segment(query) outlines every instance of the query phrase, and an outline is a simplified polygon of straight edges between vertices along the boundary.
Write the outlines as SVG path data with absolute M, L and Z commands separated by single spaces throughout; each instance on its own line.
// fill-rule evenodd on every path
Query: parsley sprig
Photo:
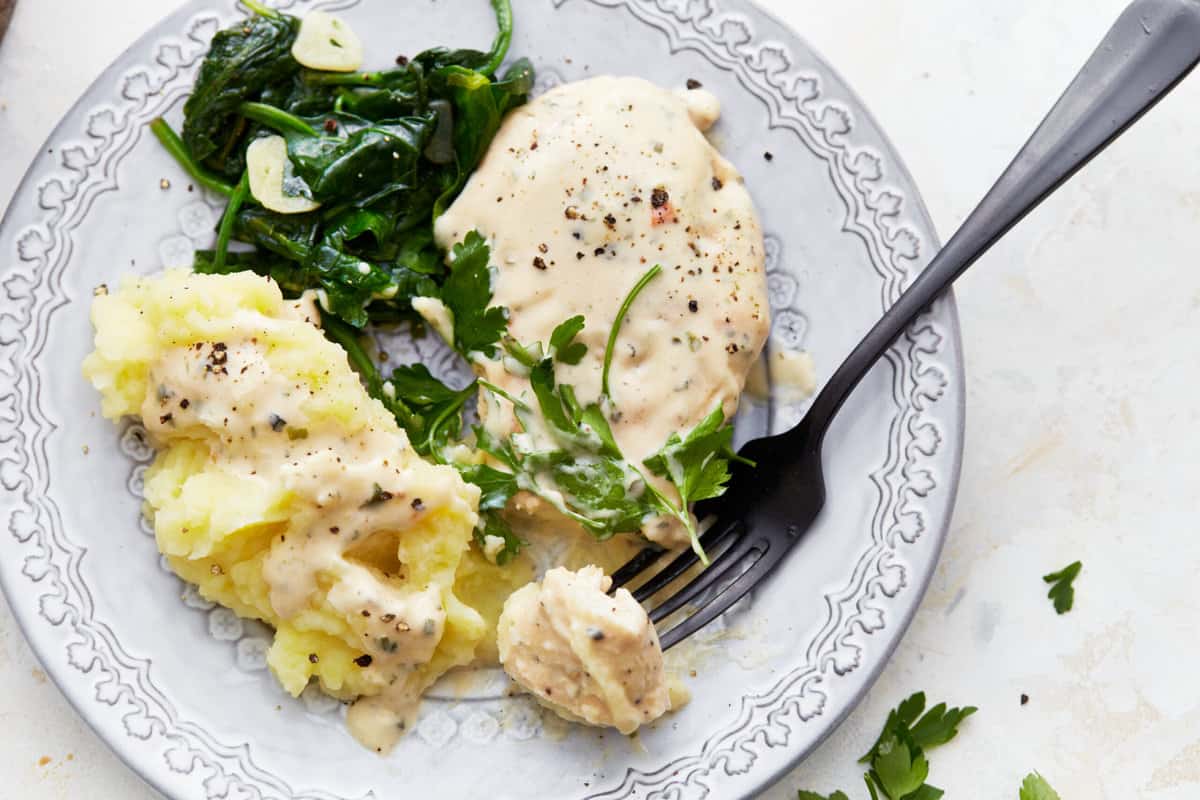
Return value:
M 578 364 L 586 354 L 587 346 L 575 340 L 586 324 L 582 315 L 563 321 L 552 333 L 547 349 L 540 343 L 522 344 L 507 336 L 502 343 L 509 359 L 527 373 L 538 410 L 485 382 L 483 387 L 510 402 L 525 432 L 538 429 L 537 411 L 556 448 L 536 451 L 523 438 L 500 444 L 477 430 L 478 446 L 513 470 L 521 487 L 539 495 L 601 539 L 623 532 L 636 532 L 649 515 L 664 514 L 678 519 L 689 532 L 693 548 L 706 566 L 709 561 L 700 543 L 697 525 L 689 510 L 691 503 L 720 496 L 726 488 L 731 460 L 743 460 L 732 451 L 733 430 L 719 405 L 688 433 L 673 433 L 661 449 L 638 465 L 630 463 L 621 452 L 607 418 L 620 404 L 612 396 L 609 377 L 621 328 L 639 294 L 662 270 L 657 264 L 640 277 L 621 303 L 606 343 L 601 378 L 601 396 L 594 403 L 580 404 L 573 386 L 556 382 L 555 363 Z M 652 485 L 643 470 L 670 480 L 680 497 L 677 503 Z
M 685 434 L 672 433 L 661 449 L 643 461 L 643 465 L 654 475 L 666 478 L 673 484 L 680 497 L 677 503 L 647 482 L 646 486 L 651 503 L 659 512 L 679 520 L 688 532 L 692 548 L 706 567 L 709 561 L 700 540 L 697 524 L 689 509 L 693 503 L 717 497 L 724 493 L 730 477 L 729 465 L 734 459 L 753 466 L 753 462 L 740 457 L 732 449 L 733 427 L 726 422 L 722 405 L 718 404 L 698 425 Z M 655 265 L 636 282 L 621 305 L 608 338 L 603 360 L 601 388 L 603 403 L 615 405 L 610 389 L 609 376 L 616 346 L 622 325 L 638 295 L 661 271 L 661 265 Z
M 937 800 L 944 796 L 944 791 L 928 783 L 929 763 L 924 752 L 944 744 L 954 739 L 962 722 L 977 711 L 976 707 L 950 708 L 943 702 L 925 711 L 926 698 L 922 691 L 906 699 L 890 712 L 879 736 L 871 748 L 858 762 L 870 765 L 863 777 L 871 800 Z M 1061 800 L 1058 794 L 1038 772 L 1032 772 L 1026 776 L 1019 790 L 1019 800 Z M 799 790 L 797 800 L 851 800 L 843 791 L 822 794 L 807 790 Z
M 662 511 L 678 519 L 688 529 L 692 547 L 704 565 L 708 565 L 708 558 L 700 542 L 698 529 L 693 516 L 688 510 L 692 503 L 717 497 L 725 492 L 730 476 L 729 466 L 731 461 L 739 461 L 752 467 L 755 463 L 738 455 L 732 449 L 733 426 L 726 423 L 723 408 L 719 403 L 707 417 L 683 437 L 674 432 L 661 449 L 643 462 L 652 473 L 669 479 L 681 496 L 678 505 L 664 495 L 652 489 L 656 501 Z
M 917 692 L 902 702 L 890 712 L 878 738 L 859 762 L 869 765 L 863 779 L 872 800 L 938 800 L 945 792 L 927 782 L 929 767 L 926 751 L 947 743 L 957 735 L 959 725 L 978 710 L 974 707 L 950 708 L 943 702 L 925 711 L 926 699 L 924 692 Z M 799 791 L 798 800 L 850 800 L 846 794 L 839 791 L 826 796 L 809 791 Z
M 732 451 L 732 428 L 719 405 L 690 431 L 673 433 L 659 450 L 637 466 L 623 455 L 608 421 L 618 404 L 611 395 L 609 378 L 620 331 L 639 294 L 662 271 L 658 264 L 641 276 L 621 303 L 604 351 L 600 396 L 587 404 L 580 401 L 573 385 L 558 381 L 556 365 L 578 365 L 587 354 L 587 345 L 577 339 L 587 322 L 578 314 L 557 325 L 547 342 L 522 343 L 507 334 L 508 309 L 491 305 L 493 273 L 488 243 L 474 230 L 453 248 L 449 277 L 435 295 L 451 316 L 450 344 L 467 359 L 503 357 L 509 371 L 528 377 L 532 400 L 522 399 L 481 378 L 458 390 L 445 385 L 420 364 L 401 366 L 385 378 L 361 345 L 358 331 L 331 315 L 325 318 L 327 334 L 344 347 L 370 393 L 393 413 L 419 454 L 439 463 L 452 465 L 482 492 L 476 542 L 502 564 L 516 555 L 524 544 L 500 513 L 514 494 L 526 490 L 540 497 L 600 539 L 640 530 L 646 519 L 659 513 L 677 518 L 688 529 L 694 550 L 708 564 L 689 505 L 722 494 L 730 477 L 729 463 L 739 457 Z M 448 456 L 450 446 L 462 440 L 464 409 L 478 387 L 511 404 L 523 431 L 501 440 L 476 425 L 475 448 L 493 458 L 494 464 L 462 463 Z M 679 493 L 677 502 L 652 485 L 646 472 L 668 479 Z
M 1061 800 L 1059 795 L 1039 773 L 1033 772 L 1025 777 L 1019 792 L 1019 800 Z
M 523 345 L 507 338 L 503 345 L 510 358 L 526 370 L 537 408 L 484 380 L 482 387 L 511 404 L 524 432 L 500 441 L 482 428 L 476 427 L 477 446 L 512 471 L 517 487 L 538 495 L 601 540 L 618 533 L 639 531 L 644 518 L 654 510 L 643 489 L 644 477 L 624 459 L 599 401 L 584 405 L 578 400 L 573 386 L 556 381 L 555 363 L 576 364 L 586 355 L 587 346 L 575 339 L 584 326 L 583 316 L 573 317 L 560 324 L 551 335 L 549 349 L 538 343 Z M 545 431 L 536 441 L 531 431 Z
M 469 360 L 475 352 L 491 359 L 496 353 L 496 345 L 505 334 L 509 312 L 506 308 L 490 305 L 492 297 L 492 271 L 489 265 L 490 247 L 477 230 L 469 231 L 463 241 L 454 245 L 451 252 L 450 273 L 440 291 L 440 300 L 451 313 L 453 324 L 453 348 Z
M 1043 581 L 1051 586 L 1047 595 L 1053 602 L 1054 607 L 1059 616 L 1071 610 L 1073 606 L 1074 596 L 1073 582 L 1080 572 L 1082 567 L 1081 561 L 1076 561 L 1056 572 L 1043 576 Z
M 633 303 L 644 288 L 656 277 L 661 273 L 661 265 L 656 264 L 637 281 L 623 301 L 616 316 L 607 341 L 603 359 L 601 386 L 601 392 L 604 397 L 611 397 L 609 377 L 616 344 L 620 331 Z

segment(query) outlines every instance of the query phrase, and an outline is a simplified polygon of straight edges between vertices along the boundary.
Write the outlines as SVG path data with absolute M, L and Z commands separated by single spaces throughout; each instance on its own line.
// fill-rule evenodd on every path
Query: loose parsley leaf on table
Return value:
M 930 767 L 925 752 L 954 739 L 961 722 L 978 710 L 974 707 L 949 708 L 942 702 L 925 712 L 926 697 L 922 691 L 907 698 L 889 713 L 879 737 L 859 763 L 869 764 L 863 779 L 872 800 L 938 800 L 945 792 L 927 782 Z M 819 794 L 801 791 L 798 800 L 822 800 Z M 838 792 L 829 796 L 828 800 L 849 800 L 845 794 Z
M 926 785 L 925 780 L 928 776 L 929 764 L 922 750 L 910 741 L 904 741 L 894 733 L 884 738 L 879 744 L 872 759 L 869 774 L 868 785 L 873 781 L 876 787 L 893 800 L 899 800 L 908 797 Z M 942 793 L 937 790 L 937 797 Z
M 1073 606 L 1074 596 L 1073 582 L 1080 572 L 1082 567 L 1081 561 L 1076 561 L 1056 572 L 1043 576 L 1043 581 L 1051 586 L 1047 596 L 1052 600 L 1057 613 L 1061 615 L 1071 610 Z
M 1019 792 L 1019 800 L 1061 800 L 1059 795 L 1039 773 L 1033 772 L 1025 777 Z
M 863 778 L 871 800 L 938 800 L 944 796 L 944 791 L 927 783 L 929 764 L 924 752 L 954 739 L 961 721 L 977 711 L 976 707 L 948 708 L 945 703 L 939 703 L 922 716 L 926 700 L 923 692 L 918 692 L 906 699 L 890 712 L 879 737 L 860 763 L 870 763 Z M 1038 772 L 1032 772 L 1025 777 L 1019 791 L 1019 800 L 1061 800 L 1060 796 Z M 850 800 L 849 796 L 839 790 L 827 795 L 800 789 L 796 800 Z
M 929 749 L 947 743 L 955 737 L 958 726 L 964 719 L 977 711 L 977 707 L 949 708 L 941 702 L 924 713 L 926 698 L 924 692 L 917 692 L 900 703 L 898 707 L 890 712 L 879 737 L 869 752 L 859 759 L 859 763 L 870 763 L 876 754 L 882 741 L 889 735 L 900 735 L 909 738 L 919 749 Z

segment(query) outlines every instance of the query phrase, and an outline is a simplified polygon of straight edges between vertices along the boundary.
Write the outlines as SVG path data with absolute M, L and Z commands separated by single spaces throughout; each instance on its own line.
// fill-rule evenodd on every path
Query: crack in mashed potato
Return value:
M 389 412 L 368 396 L 342 350 L 322 336 L 311 301 L 285 301 L 275 283 L 249 273 L 213 277 L 173 271 L 154 278 L 127 280 L 117 292 L 96 297 L 94 304 L 95 350 L 85 361 L 84 373 L 100 392 L 106 418 L 140 417 L 159 451 L 145 478 L 146 513 L 153 521 L 158 546 L 173 569 L 209 599 L 277 629 L 267 662 L 285 689 L 297 696 L 314 677 L 331 696 L 358 700 L 347 715 L 351 732 L 366 745 L 382 752 L 409 726 L 422 692 L 449 668 L 470 663 L 485 632 L 484 618 L 457 597 L 452 586 L 475 527 L 479 491 L 448 467 L 430 465 L 417 456 Z

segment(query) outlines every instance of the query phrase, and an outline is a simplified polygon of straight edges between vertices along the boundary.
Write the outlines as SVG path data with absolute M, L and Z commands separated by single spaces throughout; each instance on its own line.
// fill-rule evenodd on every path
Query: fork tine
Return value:
M 633 592 L 634 598 L 639 602 L 645 601 L 681 575 L 700 560 L 693 549 L 689 548 L 678 556 L 666 567 Z M 707 550 L 716 546 L 741 526 L 737 519 L 728 524 L 723 524 L 719 519 L 700 539 L 702 547 Z
M 751 567 L 733 582 L 727 586 L 707 604 L 660 636 L 660 643 L 663 650 L 668 649 L 701 629 L 730 608 L 748 592 L 761 582 L 762 578 L 776 566 L 787 552 L 787 548 L 775 548 L 775 555 L 771 554 L 771 541 L 764 539 L 757 539 L 746 551 L 750 552 L 757 549 L 762 553 Z
M 656 623 L 664 619 L 698 596 L 737 566 L 751 551 L 758 538 L 747 535 L 741 535 L 723 552 L 716 558 L 701 572 L 676 592 L 652 609 L 649 614 L 651 621 Z
M 612 582 L 610 591 L 614 591 L 628 583 L 658 559 L 667 549 L 655 544 L 651 544 L 640 551 L 611 575 Z

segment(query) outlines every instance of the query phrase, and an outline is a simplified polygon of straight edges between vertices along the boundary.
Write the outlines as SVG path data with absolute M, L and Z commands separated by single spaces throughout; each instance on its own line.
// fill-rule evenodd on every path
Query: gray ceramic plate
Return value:
M 219 203 L 191 187 L 144 127 L 157 114 L 179 121 L 180 105 L 212 33 L 235 14 L 230 0 L 197 0 L 155 27 L 104 73 L 56 129 L 13 200 L 0 232 L 0 572 L 10 603 L 40 659 L 79 712 L 126 762 L 161 792 L 175 798 L 523 797 L 528 798 L 731 798 L 752 796 L 810 751 L 849 711 L 877 675 L 903 632 L 935 567 L 954 497 L 962 439 L 963 383 L 955 309 L 946 299 L 910 330 L 857 391 L 826 442 L 829 507 L 770 583 L 682 653 L 694 671 L 692 703 L 633 741 L 584 729 L 563 730 L 525 700 L 502 697 L 502 680 L 443 686 L 425 705 L 419 725 L 387 759 L 368 754 L 344 732 L 337 704 L 315 693 L 293 701 L 278 689 L 262 663 L 268 632 L 207 603 L 163 569 L 139 512 L 140 479 L 150 454 L 136 426 L 117 429 L 99 417 L 97 397 L 80 375 L 79 364 L 91 345 L 88 304 L 95 284 L 189 262 L 191 249 L 210 241 Z M 671 87 L 695 77 L 722 98 L 726 112 L 714 138 L 746 175 L 767 230 L 775 346 L 808 349 L 823 377 L 920 268 L 937 244 L 914 186 L 882 134 L 836 74 L 797 36 L 744 0 L 517 0 L 514 52 L 534 58 L 544 86 L 603 72 L 637 74 Z M 428 44 L 476 45 L 490 40 L 492 23 L 484 0 L 341 0 L 310 5 L 343 10 L 379 64 Z M 804 408 L 778 403 L 747 407 L 738 423 L 743 436 L 791 424 Z

